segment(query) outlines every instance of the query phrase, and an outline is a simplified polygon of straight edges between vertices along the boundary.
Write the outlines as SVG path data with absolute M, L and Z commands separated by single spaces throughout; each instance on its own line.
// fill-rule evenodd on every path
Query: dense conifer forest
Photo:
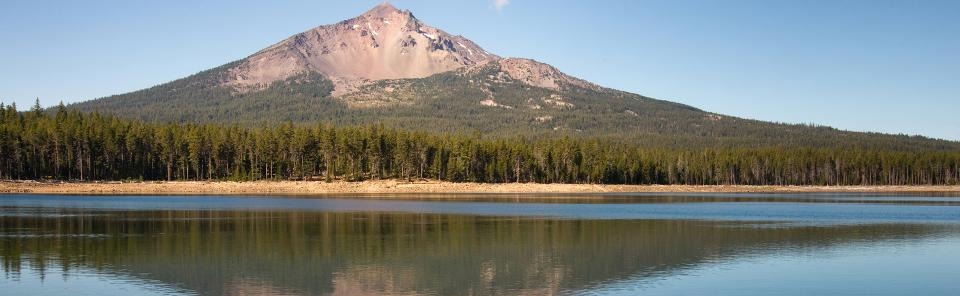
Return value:
M 37 106 L 26 112 L 18 112 L 15 106 L 0 106 L 0 179 L 111 180 L 316 180 L 427 179 L 457 182 L 530 182 L 553 183 L 642 184 L 854 185 L 927 185 L 960 184 L 960 149 L 885 149 L 838 145 L 828 146 L 779 146 L 643 145 L 580 137 L 485 137 L 478 133 L 434 133 L 387 128 L 382 125 L 337 126 L 329 123 L 303 124 L 286 123 L 259 127 L 223 124 L 154 123 L 70 110 L 62 106 L 45 111 Z

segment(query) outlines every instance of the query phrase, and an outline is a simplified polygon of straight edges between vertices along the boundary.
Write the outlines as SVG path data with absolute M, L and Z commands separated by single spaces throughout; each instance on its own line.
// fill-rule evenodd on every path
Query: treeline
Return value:
M 69 111 L 62 106 L 46 113 L 37 106 L 26 112 L 18 112 L 15 106 L 0 106 L 0 179 L 112 180 L 312 180 L 431 179 L 458 182 L 528 182 L 551 183 L 815 185 L 927 185 L 960 184 L 960 150 L 903 151 L 806 147 L 732 148 L 670 148 L 617 144 L 607 141 L 573 138 L 546 139 L 502 138 L 487 139 L 478 134 L 441 134 L 405 131 L 376 125 L 341 127 L 325 124 L 306 126 L 288 123 L 270 127 L 251 128 L 218 124 L 161 124 L 122 119 L 112 116 Z

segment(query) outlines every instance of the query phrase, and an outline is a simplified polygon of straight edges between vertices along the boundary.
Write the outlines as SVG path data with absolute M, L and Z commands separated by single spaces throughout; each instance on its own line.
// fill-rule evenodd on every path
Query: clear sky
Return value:
M 653 97 L 684 103 L 712 112 L 778 122 L 823 124 L 851 130 L 917 134 L 960 141 L 960 1 L 815 0 L 811 1 L 724 0 L 678 1 L 597 0 L 587 1 L 489 0 L 391 0 L 392 5 L 413 11 L 424 22 L 475 41 L 489 51 L 504 56 L 533 58 L 553 65 L 570 74 L 604 85 Z M 44 106 L 90 99 L 144 88 L 239 59 L 296 33 L 355 16 L 381 2 L 377 0 L 325 1 L 193 1 L 1 0 L 0 5 L 0 101 L 27 107 L 38 97 Z

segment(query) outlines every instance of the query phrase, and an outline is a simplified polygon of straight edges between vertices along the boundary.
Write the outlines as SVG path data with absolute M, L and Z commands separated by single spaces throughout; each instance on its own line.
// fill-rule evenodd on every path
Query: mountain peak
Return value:
M 293 36 L 279 43 L 269 47 L 243 60 L 236 66 L 230 69 L 224 83 L 241 92 L 262 89 L 274 82 L 300 74 L 310 72 L 322 74 L 335 83 L 335 94 L 347 93 L 366 83 L 386 79 L 419 78 L 499 59 L 468 39 L 427 25 L 418 20 L 407 10 L 401 11 L 385 1 L 360 16 L 333 24 L 321 26 Z
M 385 1 L 362 14 L 365 16 L 369 16 L 384 17 L 394 13 L 398 13 L 402 12 L 387 1 Z

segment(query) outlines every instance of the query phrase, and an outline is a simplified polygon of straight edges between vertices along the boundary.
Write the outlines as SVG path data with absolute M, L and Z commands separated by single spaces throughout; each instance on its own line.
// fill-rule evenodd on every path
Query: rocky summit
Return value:
M 397 9 L 385 2 L 357 17 L 334 24 L 322 26 L 300 33 L 267 48 L 245 59 L 230 69 L 224 83 L 241 91 L 261 90 L 274 82 L 305 73 L 313 72 L 321 74 L 333 81 L 337 93 L 348 93 L 357 86 L 373 81 L 385 79 L 420 78 L 477 64 L 498 60 L 498 56 L 489 53 L 470 40 L 424 24 L 409 11 Z

